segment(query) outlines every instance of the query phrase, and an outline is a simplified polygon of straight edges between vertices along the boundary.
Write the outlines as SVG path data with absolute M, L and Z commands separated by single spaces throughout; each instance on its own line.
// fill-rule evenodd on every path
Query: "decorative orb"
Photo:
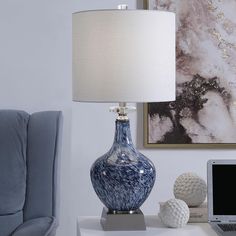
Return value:
M 189 219 L 189 209 L 186 203 L 183 201 L 179 199 L 171 199 L 166 202 L 162 204 L 160 204 L 160 211 L 159 216 L 163 224 L 169 227 L 175 228 L 179 228 L 185 226 L 187 223 Z
M 184 173 L 177 178 L 174 184 L 174 194 L 175 198 L 180 199 L 186 202 L 186 204 L 190 207 L 195 207 L 200 205 L 205 201 L 207 192 L 207 186 L 205 181 L 197 175 L 194 173 Z

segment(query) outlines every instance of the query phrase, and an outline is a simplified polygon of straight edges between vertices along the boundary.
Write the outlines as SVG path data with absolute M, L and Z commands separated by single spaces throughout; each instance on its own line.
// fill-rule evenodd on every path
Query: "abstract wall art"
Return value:
M 146 147 L 201 147 L 205 148 L 212 147 L 236 147 L 236 36 L 236 0 L 224 0 L 150 0 L 147 2 L 149 10 L 157 10 L 172 11 L 176 13 L 176 101 L 172 102 L 156 103 L 151 103 L 145 104 L 144 111 L 144 143 Z

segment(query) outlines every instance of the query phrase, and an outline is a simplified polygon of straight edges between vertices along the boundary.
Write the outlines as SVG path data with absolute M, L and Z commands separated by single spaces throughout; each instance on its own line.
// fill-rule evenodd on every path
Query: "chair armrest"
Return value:
M 55 235 L 58 224 L 56 218 L 54 217 L 42 217 L 40 218 L 33 219 L 25 222 L 16 229 L 12 235 L 13 236 L 53 236 Z

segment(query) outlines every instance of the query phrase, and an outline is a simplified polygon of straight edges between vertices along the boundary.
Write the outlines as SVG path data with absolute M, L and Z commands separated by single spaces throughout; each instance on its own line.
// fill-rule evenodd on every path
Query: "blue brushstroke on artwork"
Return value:
M 110 210 L 122 211 L 137 210 L 144 202 L 150 193 L 155 182 L 156 172 L 153 163 L 146 157 L 134 148 L 131 137 L 129 121 L 124 121 L 116 120 L 116 131 L 113 145 L 109 151 L 101 157 L 97 159 L 91 168 L 90 174 L 92 183 L 96 193 L 105 206 Z

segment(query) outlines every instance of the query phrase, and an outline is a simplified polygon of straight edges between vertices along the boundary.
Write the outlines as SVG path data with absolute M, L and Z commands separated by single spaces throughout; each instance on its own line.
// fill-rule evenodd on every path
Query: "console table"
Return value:
M 182 228 L 177 229 L 167 228 L 162 224 L 157 216 L 145 216 L 145 218 L 147 229 L 146 231 L 103 231 L 100 222 L 100 217 L 78 217 L 77 222 L 77 236 L 155 236 L 159 235 L 164 236 L 217 236 L 217 234 L 212 230 L 211 226 L 207 223 L 191 223 Z

